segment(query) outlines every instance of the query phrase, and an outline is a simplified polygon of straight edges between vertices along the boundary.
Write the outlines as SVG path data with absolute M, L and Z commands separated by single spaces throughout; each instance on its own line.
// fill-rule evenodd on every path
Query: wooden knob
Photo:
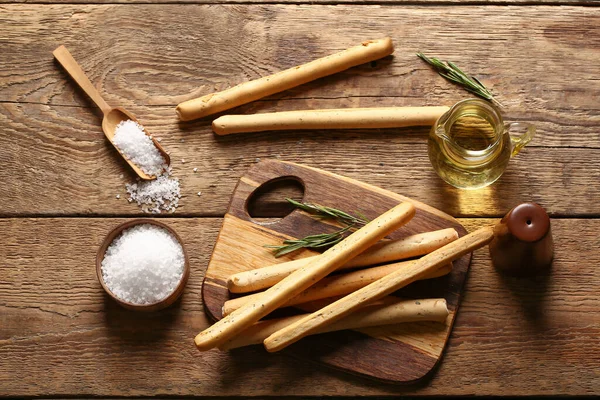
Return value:
M 523 203 L 512 209 L 494 228 L 494 238 L 489 246 L 491 258 L 496 269 L 511 275 L 532 275 L 550 267 L 553 257 L 554 249 L 549 216 L 544 209 L 536 203 Z

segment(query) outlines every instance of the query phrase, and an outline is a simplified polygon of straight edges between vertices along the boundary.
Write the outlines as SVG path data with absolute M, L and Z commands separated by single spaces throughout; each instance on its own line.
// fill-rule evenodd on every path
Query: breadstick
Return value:
M 458 234 L 454 228 L 448 228 L 440 230 L 412 235 L 399 240 L 383 242 L 376 244 L 338 269 L 361 267 L 389 262 L 423 255 L 443 246 L 458 238 Z M 229 276 L 227 283 L 228 289 L 233 293 L 245 293 L 260 290 L 272 286 L 299 268 L 314 260 L 319 255 L 305 258 L 239 273 Z
M 445 299 L 400 300 L 396 299 L 392 303 L 367 306 L 360 310 L 338 321 L 310 334 L 314 334 L 367 327 L 419 321 L 427 321 L 444 322 L 449 313 Z M 268 336 L 285 327 L 304 318 L 309 314 L 300 315 L 271 320 L 261 321 L 252 326 L 236 337 L 222 345 L 218 349 L 225 350 L 262 343 Z
M 394 50 L 390 37 L 376 40 L 368 40 L 359 45 L 296 67 L 281 71 L 275 74 L 240 84 L 232 88 L 181 103 L 177 106 L 176 110 L 181 120 L 186 121 L 199 118 L 236 107 L 326 76 L 343 71 L 352 67 L 379 59 L 392 54 Z
M 381 298 L 434 271 L 444 265 L 468 253 L 489 243 L 493 237 L 493 227 L 484 227 L 453 242 L 411 263 L 407 268 L 403 268 L 384 277 L 363 288 L 358 290 L 280 330 L 268 337 L 264 342 L 266 349 L 270 352 L 278 351 L 299 340 L 306 335 L 338 320 L 351 313 L 363 305 Z
M 340 129 L 355 129 L 396 128 L 412 126 L 429 126 L 434 124 L 440 116 L 450 109 L 445 106 L 428 106 L 426 107 L 394 107 L 333 109 L 294 111 L 255 114 L 251 115 L 228 115 L 222 116 L 213 121 L 212 126 L 214 132 L 219 135 L 252 132 L 282 130 Z
M 414 215 L 416 211 L 414 206 L 408 202 L 403 202 L 372 221 L 326 251 L 314 261 L 296 271 L 282 281 L 270 288 L 256 301 L 248 303 L 197 335 L 195 339 L 195 343 L 199 350 L 203 351 L 220 345 L 247 328 L 257 321 L 309 287 L 314 284 L 334 270 L 365 250 L 394 230 L 407 223 Z
M 319 282 L 307 289 L 284 304 L 280 307 L 286 307 L 320 299 L 343 295 L 350 293 L 363 287 L 399 269 L 407 267 L 412 261 L 406 261 L 350 272 L 345 274 L 335 275 L 324 278 Z M 239 308 L 244 304 L 251 301 L 255 301 L 262 296 L 262 292 L 225 301 L 223 308 L 222 315 L 227 315 Z M 426 276 L 422 279 L 427 279 L 439 277 L 448 274 L 452 268 L 452 264 L 448 264 Z

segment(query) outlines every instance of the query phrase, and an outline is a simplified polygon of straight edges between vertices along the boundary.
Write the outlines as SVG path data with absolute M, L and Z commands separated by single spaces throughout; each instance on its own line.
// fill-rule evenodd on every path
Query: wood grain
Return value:
M 90 105 L 52 60 L 51 51 L 60 43 L 67 45 L 111 105 L 129 108 L 144 121 L 161 115 L 176 124 L 174 109 L 163 114 L 145 109 L 150 106 L 174 106 L 180 102 L 299 64 L 343 49 L 366 38 L 390 35 L 397 45 L 394 56 L 373 64 L 366 65 L 272 96 L 268 101 L 239 108 L 240 112 L 275 111 L 317 108 L 428 105 L 451 104 L 469 95 L 440 77 L 413 54 L 417 51 L 453 60 L 497 91 L 511 118 L 539 123 L 540 133 L 532 145 L 598 147 L 599 103 L 594 96 L 600 89 L 595 63 L 600 52 L 596 38 L 600 37 L 600 9 L 593 7 L 563 7 L 543 6 L 510 8 L 493 6 L 427 7 L 352 6 L 353 13 L 347 7 L 266 5 L 262 6 L 175 5 L 135 5 L 92 6 L 78 5 L 8 5 L 3 7 L 0 32 L 5 39 L 0 67 L 0 101 L 81 107 Z M 131 39 L 119 41 L 123 19 L 128 21 Z M 183 124 L 189 131 L 196 131 L 201 124 Z M 320 27 L 318 36 L 309 32 L 316 26 Z M 210 19 L 212 24 L 197 24 Z
M 226 281 L 232 274 L 288 260 L 282 258 L 274 259 L 270 251 L 255 243 L 280 244 L 282 237 L 299 238 L 319 232 L 330 232 L 337 229 L 328 222 L 312 218 L 305 213 L 295 212 L 280 220 L 266 223 L 254 221 L 246 211 L 246 205 L 265 183 L 281 180 L 282 177 L 294 177 L 305 189 L 305 202 L 325 204 L 338 209 L 354 210 L 373 222 L 342 243 L 347 244 L 366 236 L 365 229 L 372 228 L 375 224 L 384 230 L 391 213 L 415 214 L 408 223 L 384 236 L 393 240 L 403 239 L 411 235 L 452 227 L 460 237 L 468 232 L 450 216 L 412 199 L 325 171 L 291 163 L 264 160 L 246 172 L 235 188 L 206 272 L 202 290 L 202 297 L 206 311 L 214 320 L 220 320 L 207 334 L 219 333 L 245 318 L 243 312 L 257 310 L 264 316 L 268 314 L 268 300 L 261 297 L 223 318 L 222 311 L 227 300 L 231 298 Z M 450 273 L 440 279 L 416 283 L 395 295 L 409 299 L 444 297 L 450 314 L 445 324 L 420 324 L 410 328 L 412 335 L 401 334 L 396 336 L 393 332 L 379 329 L 372 336 L 368 330 L 339 332 L 334 334 L 309 337 L 284 351 L 289 354 L 351 373 L 389 382 L 407 384 L 423 380 L 439 362 L 453 325 L 471 258 L 470 253 L 455 259 Z M 265 292 L 275 299 L 288 283 L 301 282 L 302 271 L 298 270 Z M 199 350 L 206 348 L 207 338 L 202 339 L 203 332 L 195 338 Z M 342 250 L 336 246 L 317 259 L 322 261 Z M 308 252 L 304 250 L 301 254 L 289 254 L 286 258 L 302 257 Z M 429 339 L 429 343 L 415 342 L 414 337 L 422 340 L 425 335 Z M 408 211 L 407 202 L 413 205 Z M 209 337 L 209 342 L 216 339 Z
M 318 395 L 450 395 L 491 394 L 518 395 L 598 394 L 600 390 L 600 349 L 596 343 L 600 333 L 598 282 L 600 278 L 599 230 L 600 221 L 587 219 L 552 219 L 556 247 L 556 258 L 550 276 L 529 279 L 503 278 L 494 271 L 485 250 L 476 251 L 455 327 L 439 369 L 426 386 L 403 388 L 374 383 L 275 354 L 267 355 L 258 346 L 229 353 L 212 352 L 198 353 L 191 338 L 207 325 L 200 297 L 201 283 L 211 250 L 221 224 L 221 219 L 165 219 L 181 236 L 190 254 L 191 276 L 180 303 L 157 314 L 141 315 L 120 308 L 105 297 L 94 273 L 95 251 L 107 231 L 125 220 L 109 218 L 0 219 L 4 239 L 0 244 L 0 346 L 0 395 L 27 396 L 93 396 L 213 395 L 280 396 L 292 393 L 299 396 Z M 494 221 L 463 219 L 462 223 L 470 230 Z
M 165 6 L 5 5 L 0 14 L 0 38 L 4 38 L 0 70 L 0 147 L 0 179 L 9 189 L 0 193 L 0 215 L 139 215 L 139 207 L 127 203 L 123 185 L 134 177 L 101 135 L 99 113 L 52 59 L 51 52 L 59 43 L 66 43 L 110 104 L 125 106 L 170 150 L 176 175 L 182 180 L 183 199 L 176 215 L 195 216 L 222 216 L 236 181 L 256 159 L 276 158 L 308 164 L 406 194 L 456 216 L 500 216 L 522 200 L 538 201 L 554 215 L 599 216 L 600 205 L 587 199 L 599 196 L 600 104 L 595 97 L 600 90 L 596 66 L 600 51 L 594 38 L 600 37 L 600 9 L 588 8 L 541 6 L 512 9 L 490 6 L 433 7 L 429 8 L 353 6 L 353 14 L 342 7 L 265 5 L 261 6 L 172 5 Z M 444 184 L 432 171 L 425 150 L 426 129 L 248 134 L 226 139 L 213 136 L 209 120 L 179 125 L 173 108 L 178 102 L 340 50 L 365 37 L 375 37 L 390 34 L 397 44 L 396 56 L 373 65 L 365 65 L 240 108 L 237 112 L 251 112 L 335 107 L 433 105 L 451 103 L 469 95 L 443 80 L 413 55 L 416 49 L 454 60 L 500 92 L 511 119 L 538 123 L 538 135 L 527 149 L 514 160 L 505 176 L 491 188 L 477 192 L 460 192 Z M 133 40 L 119 41 L 120 22 L 127 19 Z M 305 32 L 318 23 L 321 34 L 316 36 Z M 213 24 L 196 24 L 209 19 Z
M 346 4 L 350 5 L 357 4 L 363 5 L 364 4 L 397 4 L 401 5 L 406 4 L 412 5 L 417 4 L 437 4 L 460 5 L 461 0 L 353 0 L 277 0 L 276 3 L 287 4 L 285 3 L 300 4 L 306 3 L 313 4 Z M 135 4 L 246 4 L 252 4 L 273 3 L 272 1 L 264 0 L 136 0 Z M 530 0 L 469 0 L 467 4 L 498 5 L 536 5 Z M 545 0 L 537 2 L 546 5 L 580 5 L 593 6 L 597 4 L 597 0 Z M 74 0 L 0 0 L 0 4 L 4 3 L 11 4 L 29 3 L 40 4 L 71 4 Z M 77 3 L 86 4 L 126 4 L 131 2 L 124 0 L 78 0 Z
M 598 73 L 600 12 L 597 1 L 543 0 L 545 4 L 584 4 L 589 7 L 537 5 L 529 0 L 478 0 L 463 6 L 458 0 L 380 0 L 350 1 L 307 1 L 312 5 L 276 5 L 217 5 L 230 1 L 164 0 L 173 4 L 108 5 L 126 0 L 81 0 L 95 4 L 7 4 L 12 0 L 0 0 L 0 181 L 4 185 L 0 195 L 0 309 L 0 395 L 56 397 L 77 396 L 245 395 L 249 396 L 438 395 L 591 395 L 600 393 L 600 372 L 598 301 L 600 226 L 598 204 L 600 173 L 600 110 Z M 181 303 L 158 314 L 145 316 L 124 311 L 104 297 L 93 272 L 93 255 L 104 234 L 124 219 L 106 218 L 5 218 L 9 216 L 94 216 L 139 215 L 138 208 L 125 202 L 123 186 L 134 176 L 101 136 L 100 114 L 52 60 L 51 51 L 61 43 L 70 48 L 108 102 L 132 110 L 170 149 L 184 195 L 176 216 L 223 216 L 236 181 L 256 159 L 278 158 L 322 168 L 414 197 L 455 216 L 500 216 L 520 201 L 536 200 L 556 216 L 587 217 L 583 219 L 553 219 L 557 258 L 550 277 L 527 280 L 503 279 L 492 270 L 486 251 L 476 252 L 455 329 L 439 371 L 427 386 L 402 389 L 365 381 L 254 348 L 223 354 L 215 351 L 199 355 L 190 338 L 207 325 L 200 299 L 200 283 L 222 220 L 213 218 L 166 219 L 188 243 L 193 271 Z M 178 102 L 277 71 L 340 50 L 364 38 L 391 35 L 398 47 L 395 56 L 239 108 L 236 112 L 248 113 L 319 108 L 429 105 L 450 104 L 469 95 L 440 78 L 412 55 L 418 50 L 457 62 L 499 93 L 511 119 L 537 123 L 538 135 L 495 186 L 480 192 L 458 192 L 444 185 L 432 172 L 425 151 L 426 129 L 238 135 L 235 139 L 213 137 L 209 120 L 179 125 L 173 108 Z M 265 195 L 266 205 L 280 204 L 281 194 Z M 490 221 L 460 220 L 471 230 Z M 159 3 L 163 0 L 140 0 L 135 3 Z
M 421 201 L 455 216 L 501 216 L 521 201 L 536 201 L 554 215 L 590 216 L 600 214 L 600 203 L 588 201 L 600 195 L 600 149 L 551 147 L 547 148 L 527 148 L 512 161 L 503 177 L 493 185 L 480 191 L 462 191 L 452 188 L 437 177 L 428 160 L 425 129 L 396 132 L 384 131 L 364 133 L 347 132 L 299 134 L 295 133 L 281 135 L 276 139 L 267 134 L 215 137 L 207 126 L 200 132 L 179 130 L 174 119 L 170 122 L 146 119 L 142 121 L 170 152 L 175 175 L 181 179 L 183 197 L 176 215 L 197 216 L 220 216 L 224 214 L 231 194 L 239 177 L 258 160 L 279 159 L 302 163 L 367 182 Z M 139 215 L 139 206 L 128 203 L 124 186 L 135 178 L 133 173 L 105 139 L 97 123 L 100 119 L 86 112 L 79 115 L 81 120 L 74 116 L 82 109 L 20 104 L 0 104 L 0 119 L 0 179 L 9 190 L 0 191 L 0 214 L 7 216 L 30 215 Z

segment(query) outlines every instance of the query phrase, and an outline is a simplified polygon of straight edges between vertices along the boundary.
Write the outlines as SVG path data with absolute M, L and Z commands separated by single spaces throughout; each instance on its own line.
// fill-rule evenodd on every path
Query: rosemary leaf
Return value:
M 319 219 L 329 219 L 334 220 L 344 227 L 334 232 L 309 235 L 299 239 L 290 239 L 284 240 L 282 245 L 266 245 L 265 247 L 273 249 L 274 257 L 279 257 L 304 248 L 313 248 L 311 249 L 323 248 L 332 246 L 344 239 L 345 233 L 356 228 L 356 227 L 366 225 L 369 221 L 364 215 L 360 214 L 356 216 L 334 208 L 308 203 L 303 203 L 287 198 L 286 200 L 296 207 Z
M 303 248 L 320 248 L 332 246 L 343 240 L 345 232 L 349 230 L 351 226 L 346 227 L 332 233 L 326 234 L 309 235 L 301 239 L 292 239 L 284 240 L 283 245 L 268 245 L 264 247 L 273 249 L 276 258 Z
M 428 57 L 419 52 L 417 56 L 430 65 L 443 77 L 461 86 L 468 91 L 487 100 L 495 103 L 501 106 L 501 105 L 494 97 L 493 93 L 480 82 L 480 80 L 473 76 L 471 76 L 462 71 L 457 65 L 450 61 L 446 61 L 446 64 L 435 57 Z
M 334 219 L 341 223 L 363 225 L 367 224 L 369 221 L 361 215 L 357 217 L 340 210 L 334 208 L 308 203 L 302 203 L 286 197 L 286 200 L 296 207 L 310 214 L 323 219 Z
M 305 247 L 301 244 L 297 245 L 293 245 L 279 246 L 273 246 L 274 252 L 275 257 L 280 257 L 284 255 L 295 251 Z M 272 246 L 267 246 L 270 247 Z

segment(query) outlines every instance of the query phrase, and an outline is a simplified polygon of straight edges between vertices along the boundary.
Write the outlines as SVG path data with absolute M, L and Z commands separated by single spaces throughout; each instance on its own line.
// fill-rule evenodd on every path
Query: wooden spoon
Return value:
M 125 156 L 113 142 L 116 127 L 121 121 L 130 120 L 137 121 L 136 117 L 124 109 L 120 108 L 112 108 L 105 101 L 67 49 L 62 45 L 52 52 L 54 56 L 77 83 L 100 109 L 104 115 L 102 123 L 102 128 L 106 137 L 134 170 L 140 178 L 147 180 L 155 179 L 156 176 L 146 174 L 135 164 Z M 170 162 L 170 157 L 158 142 L 145 131 L 147 135 L 151 138 L 154 144 L 166 161 L 169 166 Z

